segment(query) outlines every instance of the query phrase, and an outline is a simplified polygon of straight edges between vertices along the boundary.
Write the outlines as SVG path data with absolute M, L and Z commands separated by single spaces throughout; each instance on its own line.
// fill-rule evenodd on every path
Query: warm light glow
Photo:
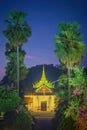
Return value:
M 32 100 L 31 97 L 28 95 L 29 96 L 25 95 L 25 100 L 27 100 L 27 105 L 25 106 L 29 109 L 27 110 L 31 110 L 35 112 L 42 111 L 48 111 L 49 112 L 54 111 L 55 107 L 55 100 L 56 96 L 54 95 L 33 95 Z M 28 98 L 29 99 L 26 98 L 27 96 Z

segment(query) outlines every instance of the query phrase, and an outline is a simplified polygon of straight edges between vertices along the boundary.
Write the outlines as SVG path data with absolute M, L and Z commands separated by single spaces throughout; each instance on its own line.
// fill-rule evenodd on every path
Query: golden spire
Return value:
M 33 84 L 34 89 L 35 88 L 38 88 L 42 86 L 44 84 L 49 88 L 54 88 L 53 84 L 47 80 L 45 73 L 44 65 L 43 64 L 42 75 L 40 81 L 35 84 Z
M 43 84 L 47 81 L 45 73 L 44 65 L 43 64 L 42 76 L 41 75 L 41 80 L 40 80 Z

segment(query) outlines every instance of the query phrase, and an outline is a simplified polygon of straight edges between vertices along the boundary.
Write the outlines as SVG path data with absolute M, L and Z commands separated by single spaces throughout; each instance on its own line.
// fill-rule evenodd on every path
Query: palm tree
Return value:
M 6 68 L 6 75 L 8 75 L 9 82 L 9 86 L 11 84 L 15 87 L 16 84 L 15 83 L 17 82 L 17 78 L 16 73 L 15 73 L 17 69 L 16 70 L 17 66 L 16 68 L 17 64 L 16 60 L 17 62 L 17 57 L 16 48 L 10 43 L 6 43 L 6 49 L 5 54 L 8 61 L 8 62 L 5 68 Z M 26 67 L 24 63 L 24 57 L 26 53 L 25 52 L 22 48 L 22 46 L 20 46 L 20 49 L 19 54 L 20 54 L 19 58 L 20 66 L 19 64 L 20 74 L 20 80 L 23 80 L 26 76 L 27 72 L 28 74 L 28 69 Z
M 68 82 L 68 92 L 69 96 L 68 97 L 70 101 L 70 79 L 69 81 L 70 77 L 70 72 L 73 67 L 73 66 L 78 65 L 79 65 L 80 62 L 82 58 L 84 50 L 85 50 L 85 46 L 83 42 L 80 39 L 82 36 L 80 32 L 78 32 L 78 30 L 80 27 L 78 24 L 73 22 L 74 23 L 63 23 L 59 24 L 60 33 L 55 35 L 55 44 L 56 42 L 55 47 L 56 45 L 55 53 L 59 59 L 60 63 L 66 67 L 67 68 Z
M 10 12 L 8 16 L 8 20 L 5 20 L 5 21 L 7 24 L 7 30 L 5 30 L 3 31 L 4 35 L 9 41 L 14 46 L 17 48 L 17 84 L 18 94 L 19 92 L 19 54 L 20 46 L 21 46 L 25 43 L 27 42 L 29 36 L 30 38 L 31 34 L 31 30 L 30 27 L 26 21 L 24 21 L 25 18 L 27 14 L 25 12 L 21 12 L 16 10 L 14 10 Z

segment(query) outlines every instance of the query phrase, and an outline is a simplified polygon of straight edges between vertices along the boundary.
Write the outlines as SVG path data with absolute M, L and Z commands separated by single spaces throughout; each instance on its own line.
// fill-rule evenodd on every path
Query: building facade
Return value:
M 42 75 L 40 81 L 34 84 L 33 85 L 34 91 L 32 93 L 28 93 L 24 95 L 25 100 L 26 102 L 26 106 L 28 109 L 29 110 L 36 112 L 46 111 L 50 112 L 55 110 L 55 101 L 56 97 L 53 91 L 54 85 L 50 82 L 48 81 L 45 74 L 45 70 L 43 66 Z

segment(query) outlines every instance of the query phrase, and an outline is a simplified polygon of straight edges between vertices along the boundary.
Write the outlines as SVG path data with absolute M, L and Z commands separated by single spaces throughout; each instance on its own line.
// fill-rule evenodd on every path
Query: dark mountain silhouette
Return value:
M 38 82 L 41 78 L 42 73 L 43 65 L 39 65 L 35 66 L 29 69 L 29 72 L 24 81 L 21 82 L 21 86 L 25 88 L 32 88 L 34 83 Z M 48 81 L 52 82 L 56 80 L 58 80 L 58 78 L 62 71 L 60 67 L 59 66 L 55 66 L 52 64 L 48 65 L 44 65 L 46 77 Z M 57 83 L 55 83 L 56 85 L 57 87 Z
M 41 77 L 42 73 L 43 65 L 38 65 L 30 68 L 29 67 L 29 72 L 26 77 L 23 81 L 20 81 L 20 87 L 27 88 L 32 88 L 33 85 L 31 85 L 39 81 Z M 54 66 L 53 64 L 45 65 L 47 64 L 44 65 L 45 71 L 46 76 L 48 80 L 48 81 L 52 82 L 56 80 L 58 80 L 58 78 L 62 71 L 60 67 L 58 66 Z M 9 83 L 8 76 L 3 76 L 5 77 L 1 80 L 3 81 L 0 81 L 0 85 L 3 86 L 8 84 Z M 56 84 L 57 86 L 57 83 Z

